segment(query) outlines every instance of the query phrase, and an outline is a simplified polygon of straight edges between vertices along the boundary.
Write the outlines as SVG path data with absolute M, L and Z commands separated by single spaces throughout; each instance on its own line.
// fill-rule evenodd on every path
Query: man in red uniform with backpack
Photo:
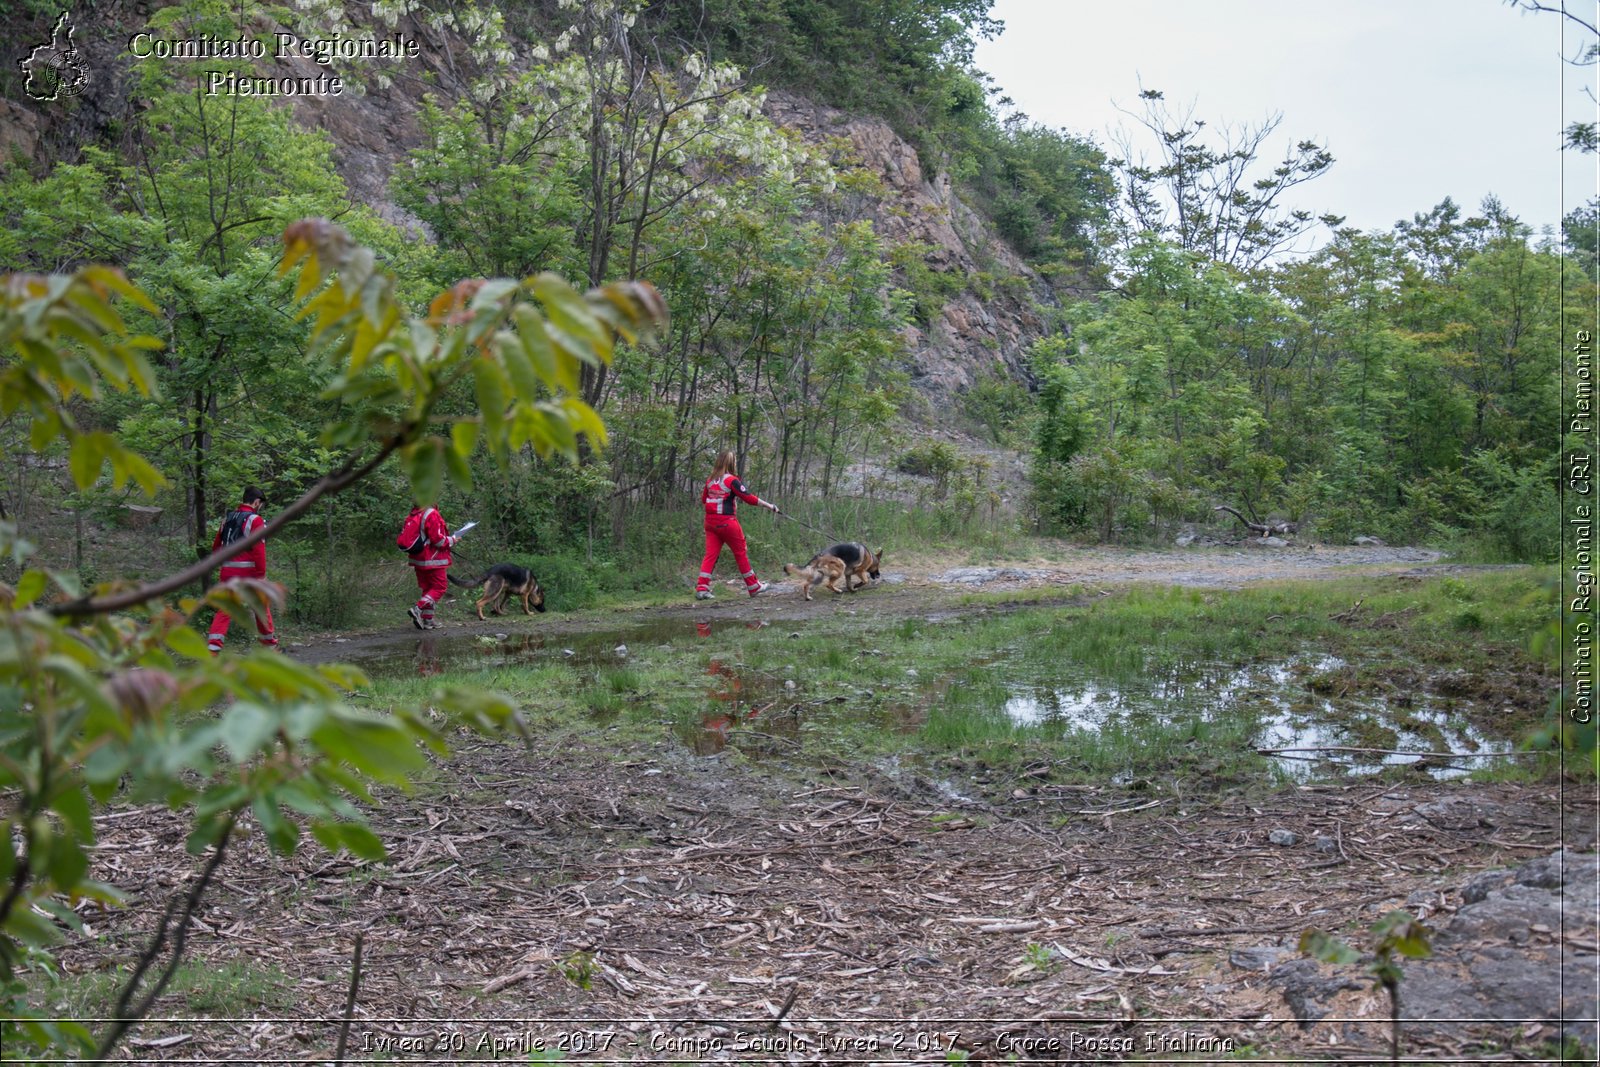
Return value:
M 711 576 L 724 543 L 731 549 L 749 595 L 753 597 L 770 587 L 756 577 L 748 557 L 745 537 L 735 513 L 737 499 L 779 513 L 777 506 L 748 491 L 735 472 L 735 454 L 731 451 L 724 451 L 718 455 L 711 477 L 704 484 L 701 500 L 705 512 L 704 525 L 706 548 L 697 582 L 696 599 L 705 600 L 714 599 L 710 589 Z
M 396 544 L 408 553 L 408 564 L 414 569 L 421 597 L 407 612 L 415 627 L 422 630 L 437 629 L 438 625 L 434 619 L 434 607 L 448 589 L 447 571 L 452 561 L 450 550 L 460 539 L 452 534 L 436 507 L 417 505 L 408 514 Z
M 243 539 L 263 527 L 266 523 L 260 512 L 264 505 L 264 494 L 259 488 L 249 487 L 244 491 L 240 506 L 228 514 L 219 528 L 212 547 L 212 552 Z M 219 583 L 242 578 L 266 578 L 265 540 L 221 564 L 219 576 Z M 231 617 L 219 609 L 215 614 L 208 633 L 208 647 L 212 655 L 220 654 L 231 625 Z M 263 647 L 278 648 L 270 608 L 263 606 L 263 614 L 254 617 L 260 642 Z

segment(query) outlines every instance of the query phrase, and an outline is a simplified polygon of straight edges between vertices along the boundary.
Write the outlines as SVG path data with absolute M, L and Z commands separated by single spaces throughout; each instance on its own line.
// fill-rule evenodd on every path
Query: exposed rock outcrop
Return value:
M 1025 348 L 1043 332 L 1044 322 L 1036 308 L 1056 302 L 1049 287 L 954 190 L 948 174 L 927 175 L 914 147 L 882 120 L 871 116 L 856 116 L 788 94 L 770 94 L 766 113 L 777 123 L 797 131 L 809 143 L 819 144 L 836 137 L 849 141 L 863 166 L 881 179 L 889 195 L 863 206 L 878 232 L 897 242 L 915 242 L 928 247 L 925 263 L 933 273 L 957 277 L 961 288 L 931 321 L 907 328 L 905 339 L 912 358 L 912 379 L 936 404 L 967 388 L 994 369 L 1026 380 Z M 985 296 L 974 290 L 979 286 L 993 290 Z

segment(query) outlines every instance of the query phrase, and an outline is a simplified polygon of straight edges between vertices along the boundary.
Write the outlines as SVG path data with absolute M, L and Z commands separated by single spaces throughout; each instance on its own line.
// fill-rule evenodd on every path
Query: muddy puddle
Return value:
M 1421 693 L 1375 696 L 1350 693 L 1353 668 L 1335 656 L 1304 655 L 1282 662 L 1237 666 L 1189 663 L 1163 676 L 1112 683 L 1075 670 L 1072 663 L 1051 664 L 1046 677 L 999 662 L 986 664 L 1013 679 L 989 689 L 953 686 L 951 679 L 909 677 L 891 692 L 860 691 L 818 699 L 787 677 L 756 669 L 714 648 L 693 700 L 697 709 L 672 720 L 671 731 L 687 749 L 705 757 L 722 752 L 732 744 L 751 759 L 803 756 L 802 720 L 822 728 L 861 724 L 898 734 L 920 730 L 930 710 L 955 703 L 985 715 L 999 714 L 1017 729 L 1063 734 L 1135 729 L 1148 722 L 1253 723 L 1252 747 L 1275 751 L 1268 757 L 1298 781 L 1337 771 L 1360 775 L 1411 764 L 1436 778 L 1459 777 L 1512 750 L 1511 742 L 1489 736 L 1469 720 L 1460 705 Z M 630 659 L 655 650 L 692 654 L 710 647 L 712 637 L 766 629 L 767 620 L 693 620 L 657 619 L 616 629 L 560 634 L 420 634 L 410 642 L 350 650 L 346 659 L 375 677 L 481 671 L 564 662 L 600 671 L 626 670 Z M 616 712 L 595 712 L 598 723 Z
M 1295 778 L 1302 779 L 1336 767 L 1353 774 L 1371 774 L 1388 766 L 1417 765 L 1436 778 L 1459 777 L 1512 749 L 1511 742 L 1490 738 L 1455 707 L 1447 707 L 1427 694 L 1407 694 L 1396 700 L 1348 694 L 1348 664 L 1333 656 L 1300 656 L 1281 663 L 1234 667 L 1212 666 L 1181 671 L 1164 678 L 1120 686 L 1090 681 L 1014 686 L 1000 708 L 1015 725 L 1095 732 L 1118 720 L 1137 722 L 1141 716 L 1159 715 L 1169 721 L 1180 717 L 1210 723 L 1253 719 L 1259 724 L 1252 740 L 1256 749 L 1277 750 L 1270 758 Z
M 610 630 L 563 634 L 420 634 L 414 639 L 368 648 L 353 648 L 340 658 L 374 677 L 431 676 L 446 672 L 487 671 L 560 662 L 604 670 L 626 667 L 629 658 L 651 650 L 700 644 L 719 633 L 764 630 L 769 624 L 764 620 L 730 622 L 669 619 Z M 798 716 L 781 699 L 786 693 L 777 680 L 744 670 L 731 660 L 714 657 L 709 661 L 704 695 L 707 709 L 697 721 L 675 723 L 674 732 L 697 755 L 712 755 L 725 749 L 735 732 L 779 742 L 771 748 L 799 747 Z M 610 716 L 597 712 L 594 718 L 603 723 Z
M 653 621 L 619 629 L 549 635 L 541 633 L 450 634 L 420 633 L 411 641 L 396 641 L 369 647 L 352 646 L 349 650 L 335 650 L 340 661 L 359 667 L 371 677 L 428 676 L 447 671 L 471 671 L 563 661 L 589 665 L 610 664 L 625 660 L 632 651 L 684 642 L 689 643 L 709 634 L 711 625 L 674 619 Z

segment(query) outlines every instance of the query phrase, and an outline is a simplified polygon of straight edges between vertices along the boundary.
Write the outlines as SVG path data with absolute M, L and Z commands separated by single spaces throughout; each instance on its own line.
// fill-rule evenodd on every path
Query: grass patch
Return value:
M 1551 678 L 1526 650 L 1550 611 L 1534 571 L 1504 571 L 1427 582 L 1390 577 L 1257 585 L 1240 591 L 1131 587 L 1069 604 L 1006 603 L 1007 610 L 931 619 L 838 616 L 808 621 L 804 629 L 719 627 L 714 641 L 640 640 L 625 662 L 548 661 L 377 683 L 362 697 L 373 704 L 422 699 L 440 682 L 478 685 L 511 695 L 547 740 L 590 738 L 598 715 L 608 724 L 608 745 L 673 737 L 691 747 L 712 719 L 725 718 L 729 749 L 739 750 L 749 711 L 794 713 L 800 748 L 783 754 L 852 763 L 894 753 L 928 761 L 978 762 L 1002 772 L 1043 760 L 1058 779 L 1197 779 L 1274 785 L 1284 777 L 1275 763 L 1253 751 L 1271 715 L 1297 722 L 1330 715 L 1340 743 L 1382 748 L 1437 744 L 1452 730 L 1511 740 L 1537 725 Z M 753 756 L 764 724 L 747 727 Z M 1026 716 L 1017 709 L 1031 695 L 1035 700 Z
M 155 1014 L 197 1015 L 227 1018 L 247 1017 L 254 1012 L 286 1012 L 300 1001 L 294 981 L 277 966 L 241 959 L 219 962 L 190 958 L 179 965 Z M 42 1002 L 63 1018 L 102 1018 L 110 1016 L 128 976 L 126 967 L 61 977 L 40 989 Z

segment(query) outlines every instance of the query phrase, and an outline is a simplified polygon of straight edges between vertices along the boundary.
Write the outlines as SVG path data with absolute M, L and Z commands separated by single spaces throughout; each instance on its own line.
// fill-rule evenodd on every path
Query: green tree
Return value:
M 1588 277 L 1593 281 L 1600 282 L 1600 198 L 1592 198 L 1587 204 L 1568 213 L 1562 220 L 1562 236 L 1567 253 L 1574 258 Z
M 502 462 L 526 444 L 542 455 L 576 457 L 580 435 L 602 442 L 603 422 L 575 393 L 581 365 L 611 360 L 617 334 L 630 339 L 665 320 L 665 306 L 647 285 L 615 284 L 582 296 L 555 276 L 463 282 L 434 298 L 424 316 L 411 315 L 395 298 L 392 279 L 375 268 L 375 254 L 323 220 L 304 220 L 286 229 L 281 272 L 299 269 L 295 291 L 319 356 L 333 371 L 324 397 L 337 413 L 324 427 L 323 442 L 342 458 L 266 527 L 183 570 L 147 584 L 113 582 L 85 591 L 72 576 L 27 566 L 32 549 L 9 523 L 0 523 L 0 556 L 24 569 L 15 584 L 0 583 L 0 791 L 8 798 L 0 828 L 0 1039 L 6 1048 L 105 1059 L 158 998 L 181 961 L 187 930 L 248 811 L 276 854 L 293 853 L 306 827 L 323 846 L 377 859 L 384 853 L 358 805 L 374 780 L 402 787 L 423 761 L 418 744 L 443 752 L 443 736 L 417 708 L 379 716 L 348 706 L 341 695 L 364 680 L 348 666 L 309 668 L 268 653 L 214 661 L 189 623 L 203 603 L 168 598 L 182 587 L 397 457 L 417 499 L 435 500 L 445 480 L 470 483 L 469 457 L 480 444 Z M 35 450 L 63 441 L 77 486 L 91 486 L 106 468 L 151 492 L 161 476 L 112 434 L 88 428 L 76 417 L 79 400 L 96 401 L 108 386 L 158 401 L 157 374 L 143 353 L 160 346 L 150 335 L 129 335 L 115 298 L 154 314 L 160 308 L 116 271 L 91 265 L 70 274 L 0 276 L 0 416 L 20 419 Z M 79 921 L 72 905 L 86 899 L 118 904 L 117 891 L 88 878 L 94 804 L 113 800 L 166 804 L 190 819 L 189 849 L 207 856 L 198 878 L 173 902 L 117 999 L 114 1021 L 98 1032 L 41 1017 L 28 993 L 52 967 L 49 944 Z M 518 709 L 502 697 L 446 689 L 429 702 L 485 731 L 518 721 Z M 282 599 L 281 586 L 249 580 L 212 590 L 204 603 L 244 612 Z M 471 383 L 480 407 L 475 415 L 447 415 L 440 401 L 456 383 Z
M 970 67 L 977 42 L 998 35 L 1004 25 L 990 16 L 990 0 L 708 0 L 693 5 L 656 3 L 647 10 L 646 21 L 669 37 L 695 42 L 710 56 L 724 56 L 748 69 L 757 69 L 774 86 L 799 90 L 845 110 L 881 115 L 916 145 L 928 170 L 958 171 L 973 165 L 972 152 L 987 116 L 985 87 Z
M 270 484 L 287 495 L 299 487 L 268 442 L 291 440 L 304 417 L 301 398 L 319 393 L 326 374 L 307 354 L 303 332 L 283 329 L 289 317 L 291 288 L 274 276 L 276 236 L 290 220 L 308 215 L 341 215 L 365 240 L 394 249 L 399 238 L 364 210 L 354 209 L 336 175 L 329 138 L 295 127 L 287 111 L 250 95 L 207 95 L 200 87 L 201 67 L 249 72 L 245 62 L 151 59 L 135 62 L 132 75 L 146 106 L 137 113 L 126 159 L 92 148 L 80 165 L 60 165 L 38 182 L 18 170 L 5 178 L 1 212 L 9 226 L 6 262 L 41 269 L 59 269 L 94 260 L 117 260 L 136 273 L 163 313 L 159 323 L 133 311 L 137 327 L 160 333 L 167 344 L 155 364 L 165 406 L 107 401 L 93 416 L 144 451 L 184 457 L 172 470 L 196 558 L 208 552 L 217 514 L 242 484 Z M 153 13 L 151 32 L 178 39 L 235 37 L 252 26 L 261 6 L 211 0 L 186 0 Z
M 1136 228 L 1167 240 L 1181 249 L 1245 271 L 1252 271 L 1289 249 L 1318 223 L 1336 227 L 1343 218 L 1284 207 L 1280 202 L 1286 192 L 1325 173 L 1335 160 L 1329 151 L 1311 141 L 1297 141 L 1280 163 L 1260 175 L 1259 155 L 1282 121 L 1278 114 L 1255 126 L 1217 127 L 1215 143 L 1208 143 L 1211 133 L 1205 120 L 1196 118 L 1192 107 L 1180 114 L 1172 110 L 1161 91 L 1142 90 L 1143 113 L 1131 116 L 1156 139 L 1159 155 L 1153 162 L 1133 147 L 1131 133 L 1122 135 L 1123 159 L 1118 163 L 1123 175 L 1127 209 Z
M 1118 189 L 1103 151 L 1091 142 L 1029 121 L 1026 116 L 1016 112 L 989 131 L 972 184 L 1000 233 L 1022 255 L 1050 275 L 1072 278 L 1099 262 L 1101 249 L 1112 227 Z

